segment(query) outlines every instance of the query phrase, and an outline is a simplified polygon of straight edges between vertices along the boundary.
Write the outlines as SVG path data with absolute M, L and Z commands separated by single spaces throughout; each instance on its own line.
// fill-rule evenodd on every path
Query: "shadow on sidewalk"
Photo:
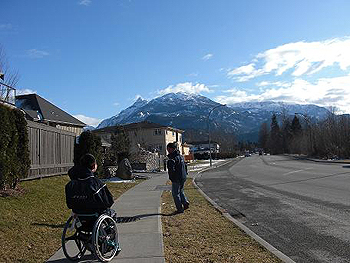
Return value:
M 138 215 L 127 217 L 117 217 L 117 223 L 125 223 L 134 222 L 139 220 L 143 218 L 154 216 L 159 216 L 157 215 L 164 216 L 173 216 L 177 214 L 178 213 L 173 212 L 173 213 L 166 214 L 162 213 L 158 213 L 144 214 Z
M 117 217 L 117 223 L 128 223 L 137 221 L 143 218 L 154 216 L 159 216 L 157 215 L 164 216 L 173 216 L 177 214 L 178 213 L 175 212 L 167 214 L 162 213 L 158 213 L 144 214 L 127 217 Z M 60 228 L 64 228 L 65 224 L 66 223 L 58 224 L 39 223 L 33 223 L 30 225 L 38 226 L 54 228 L 55 229 Z

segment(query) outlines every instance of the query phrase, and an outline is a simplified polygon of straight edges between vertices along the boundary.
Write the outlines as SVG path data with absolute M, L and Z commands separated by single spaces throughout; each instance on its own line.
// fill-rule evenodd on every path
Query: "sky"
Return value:
M 170 92 L 183 92 L 200 94 L 220 103 L 231 104 L 240 102 L 274 100 L 289 103 L 314 104 L 326 107 L 335 107 L 339 113 L 350 113 L 350 1 L 346 0 L 243 0 L 58 0 L 0 0 L 0 44 L 6 55 L 9 66 L 19 73 L 20 79 L 16 86 L 17 94 L 36 93 L 87 124 L 95 126 L 102 120 L 113 116 L 131 105 L 139 97 L 149 100 Z

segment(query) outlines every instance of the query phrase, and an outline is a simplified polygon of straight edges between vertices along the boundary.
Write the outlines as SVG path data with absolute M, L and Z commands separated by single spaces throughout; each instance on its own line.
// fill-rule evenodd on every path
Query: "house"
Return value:
M 83 129 L 86 125 L 72 116 L 36 94 L 29 94 L 16 96 L 15 106 L 23 111 L 27 120 L 29 147 L 31 165 L 29 173 L 30 178 L 40 177 L 66 173 L 73 166 L 74 152 L 74 144 L 76 137 L 82 133 Z
M 181 153 L 184 157 L 186 162 L 190 162 L 194 160 L 194 155 L 192 151 L 191 153 L 191 147 L 193 147 L 192 145 L 188 144 L 186 142 L 182 144 L 182 149 Z
M 127 124 L 126 125 L 114 126 L 107 127 L 95 130 L 92 131 L 110 144 L 111 140 L 111 135 L 120 131 L 124 131 L 128 136 L 130 143 L 130 152 L 137 152 L 141 148 L 151 152 L 156 152 L 160 154 L 165 156 L 167 153 L 166 149 L 166 145 L 171 142 L 177 142 L 179 150 L 182 148 L 182 142 L 183 130 L 178 129 L 154 123 L 143 121 L 143 122 Z
M 191 152 L 193 152 L 195 154 L 209 154 L 209 141 L 199 141 L 197 142 L 191 142 Z M 220 147 L 218 143 L 214 141 L 211 141 L 210 143 L 211 153 L 219 153 Z
M 29 94 L 25 95 L 20 95 L 16 96 L 16 101 L 15 103 L 16 107 L 22 109 L 25 113 L 26 119 L 31 121 L 43 123 L 56 128 L 67 131 L 75 133 L 77 136 L 81 134 L 86 124 L 80 121 L 71 115 L 62 110 L 43 98 L 36 94 Z

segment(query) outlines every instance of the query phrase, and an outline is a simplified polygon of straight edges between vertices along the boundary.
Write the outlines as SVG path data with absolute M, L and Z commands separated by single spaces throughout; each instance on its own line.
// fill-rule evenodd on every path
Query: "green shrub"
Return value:
M 30 164 L 28 145 L 28 137 L 27 124 L 23 114 L 20 110 L 10 108 L 4 105 L 0 104 L 0 180 L 0 189 L 4 189 L 7 185 L 14 189 L 19 179 L 27 177 L 29 172 Z
M 101 138 L 94 134 L 89 131 L 84 131 L 79 137 L 79 143 L 75 143 L 74 150 L 74 165 L 79 164 L 80 159 L 84 154 L 89 153 L 95 156 L 98 165 L 97 174 L 101 174 L 102 170 L 102 147 Z

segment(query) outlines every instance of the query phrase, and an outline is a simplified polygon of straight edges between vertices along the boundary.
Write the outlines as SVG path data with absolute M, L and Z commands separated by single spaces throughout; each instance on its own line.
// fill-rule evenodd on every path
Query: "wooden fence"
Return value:
M 73 166 L 75 134 L 74 133 L 58 129 L 47 125 L 29 121 L 27 121 L 28 126 L 29 144 L 31 164 L 29 175 L 29 179 L 32 178 L 42 177 L 56 175 L 65 173 Z

